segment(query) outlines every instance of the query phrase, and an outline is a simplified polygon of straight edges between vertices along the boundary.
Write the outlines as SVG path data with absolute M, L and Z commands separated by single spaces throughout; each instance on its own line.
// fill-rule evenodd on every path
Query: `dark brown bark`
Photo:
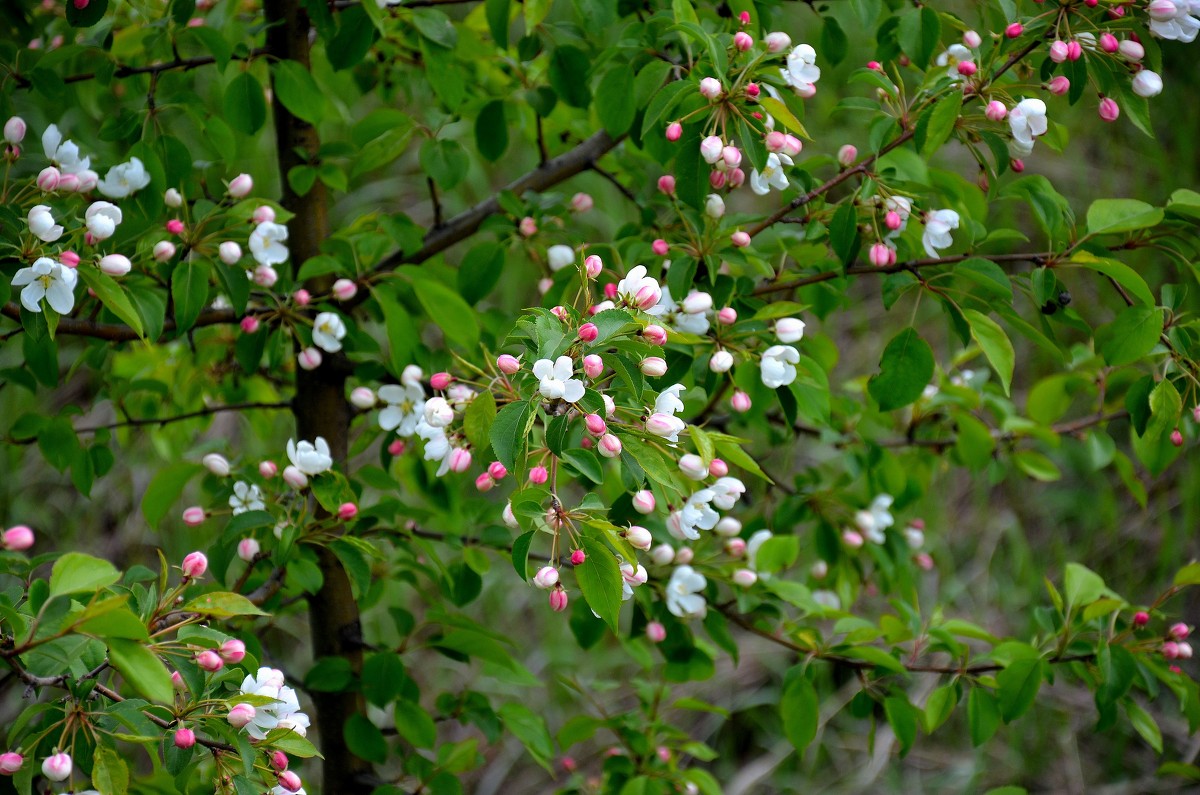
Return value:
M 282 204 L 295 215 L 289 224 L 289 246 L 294 270 L 320 251 L 320 242 L 330 234 L 328 197 L 325 186 L 318 181 L 303 197 L 293 193 L 286 179 L 289 170 L 315 156 L 320 142 L 315 128 L 290 114 L 275 94 L 274 109 Z M 309 598 L 311 631 L 314 657 L 340 656 L 348 660 L 354 673 L 362 671 L 363 651 L 359 610 L 345 569 L 332 551 L 322 546 L 317 554 L 324 581 L 321 590 Z M 344 357 L 331 355 L 314 371 L 298 370 L 294 409 L 298 438 L 311 441 L 322 436 L 328 443 L 335 462 L 346 462 L 351 411 L 345 397 L 346 364 Z M 373 778 L 370 764 L 350 753 L 343 736 L 343 726 L 349 718 L 364 711 L 358 694 L 313 692 L 315 723 L 320 732 L 320 748 L 324 757 L 322 793 L 326 795 L 361 794 Z M 269 25 L 267 43 L 272 56 L 309 66 L 309 20 L 298 0 L 266 0 L 265 11 Z M 315 293 L 329 292 L 328 277 L 304 285 Z

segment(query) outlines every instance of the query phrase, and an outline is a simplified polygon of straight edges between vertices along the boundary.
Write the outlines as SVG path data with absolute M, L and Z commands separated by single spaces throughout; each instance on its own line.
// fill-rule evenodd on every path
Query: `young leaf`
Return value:
M 903 330 L 887 344 L 880 361 L 880 373 L 872 377 L 868 383 L 868 391 L 877 403 L 881 411 L 888 411 L 908 405 L 918 399 L 933 377 L 935 365 L 932 350 L 912 327 Z
M 587 559 L 584 563 L 574 568 L 574 572 L 588 606 L 594 611 L 616 632 L 623 588 L 623 579 L 616 558 L 602 541 L 584 535 L 580 540 Z

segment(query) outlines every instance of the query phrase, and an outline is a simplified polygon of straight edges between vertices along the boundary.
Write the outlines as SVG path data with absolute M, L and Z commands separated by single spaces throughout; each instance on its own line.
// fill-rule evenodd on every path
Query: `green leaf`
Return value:
M 468 440 L 476 450 L 485 450 L 490 442 L 490 429 L 497 415 L 495 399 L 490 391 L 482 391 L 475 396 L 468 405 L 463 415 L 463 428 Z
M 412 282 L 413 288 L 420 303 L 427 314 L 435 323 L 449 341 L 464 349 L 473 350 L 478 344 L 480 331 L 476 314 L 458 293 L 437 280 L 427 277 L 415 277 Z
M 65 4 L 66 16 L 67 21 L 72 27 L 83 28 L 94 26 L 102 19 L 108 10 L 109 0 L 93 0 L 81 8 L 77 6 L 73 2 Z
M 102 614 L 88 619 L 80 623 L 77 628 L 78 632 L 92 635 L 100 639 L 119 638 L 132 640 L 149 641 L 149 636 L 147 628 L 141 618 L 125 607 L 118 607 L 118 609 L 107 611 Z M 125 601 L 123 597 L 117 601 Z
M 563 459 L 582 475 L 598 486 L 604 482 L 602 464 L 598 456 L 593 451 L 577 448 L 564 450 Z
M 199 259 L 179 263 L 172 274 L 171 283 L 171 290 L 174 307 L 174 314 L 178 332 L 186 331 L 193 326 L 208 301 L 211 266 L 207 260 Z
M 295 61 L 283 60 L 272 64 L 271 69 L 274 91 L 285 108 L 294 116 L 312 124 L 317 124 L 323 119 L 325 102 L 323 93 L 307 68 Z
M 523 12 L 526 32 L 531 35 L 539 25 L 543 22 L 550 11 L 552 6 L 553 0 L 525 0 Z
M 919 398 L 933 377 L 935 365 L 932 350 L 912 327 L 900 331 L 887 345 L 880 360 L 880 372 L 868 381 L 868 392 L 877 403 L 881 411 L 888 411 L 908 405 Z
M 1156 208 L 1142 201 L 1130 199 L 1098 199 L 1089 206 L 1087 213 L 1087 226 L 1089 235 L 1119 233 L 1132 231 L 1155 226 L 1163 220 L 1164 214 L 1162 209 Z
M 1104 595 L 1107 591 L 1104 581 L 1099 575 L 1080 564 L 1071 562 L 1066 564 L 1064 578 L 1064 592 L 1069 610 L 1078 607 L 1089 604 Z
M 260 609 L 244 596 L 229 592 L 213 592 L 194 598 L 183 607 L 184 612 L 194 612 L 218 618 L 227 618 L 237 616 L 262 616 L 269 615 Z
M 386 706 L 398 697 L 402 690 L 402 686 L 407 676 L 404 665 L 399 656 L 391 651 L 383 651 L 370 655 L 364 663 L 361 675 L 363 695 L 371 703 L 380 707 Z
M 628 131 L 632 125 L 636 113 L 633 71 L 625 64 L 618 64 L 605 73 L 597 88 L 596 97 L 596 110 L 600 121 L 610 136 L 619 137 Z
M 68 552 L 61 556 L 53 566 L 49 582 L 49 597 L 54 597 L 74 593 L 89 591 L 98 591 L 120 580 L 120 572 L 108 561 L 78 552 Z
M 492 448 L 498 460 L 511 471 L 516 469 L 516 461 L 518 454 L 522 457 L 528 440 L 525 435 L 526 424 L 533 409 L 530 402 L 522 401 L 508 404 L 498 413 L 489 433 Z
M 934 690 L 926 701 L 924 712 L 924 726 L 927 734 L 931 734 L 948 720 L 957 704 L 958 697 L 956 685 L 948 684 Z
M 269 732 L 261 744 L 284 752 L 289 755 L 301 758 L 323 758 L 311 741 L 290 729 L 275 729 Z
M 450 190 L 457 186 L 467 174 L 469 159 L 464 149 L 455 141 L 430 138 L 423 143 L 419 151 L 420 166 L 441 190 Z
M 1001 720 L 997 700 L 993 694 L 981 687 L 972 687 L 967 704 L 969 730 L 972 744 L 977 748 L 992 737 L 1000 726 Z
M 505 107 L 502 100 L 492 100 L 483 106 L 476 118 L 474 131 L 477 147 L 484 158 L 492 162 L 499 160 L 504 154 L 509 145 L 508 128 L 505 116 Z
M 458 290 L 465 301 L 473 305 L 490 293 L 499 281 L 504 270 L 506 258 L 505 249 L 496 242 L 483 242 L 470 249 L 459 264 L 457 279 Z
M 497 47 L 503 50 L 508 48 L 508 40 L 510 5 L 510 0 L 486 0 L 485 10 L 488 26 Z
M 1018 659 L 997 674 L 998 689 L 997 694 L 1000 714 L 1004 722 L 1008 723 L 1024 714 L 1031 707 L 1035 700 L 1045 675 L 1045 663 L 1039 659 Z
M 590 66 L 590 59 L 583 51 L 571 45 L 558 46 L 551 54 L 549 68 L 549 82 L 561 100 L 568 105 L 578 108 L 587 108 L 591 101 L 591 94 L 588 84 L 588 73 Z
M 1081 251 L 1072 256 L 1071 264 L 1076 265 L 1105 275 L 1124 288 L 1134 297 L 1143 304 L 1153 307 L 1156 303 L 1152 292 L 1143 277 L 1127 265 L 1115 259 L 1098 258 L 1085 251 Z
M 399 735 L 416 748 L 427 748 L 431 749 L 437 744 L 437 729 L 432 717 L 416 703 L 405 700 L 395 702 L 394 710 L 395 724 Z
M 896 737 L 900 744 L 900 756 L 904 757 L 910 749 L 916 737 L 918 726 L 918 717 L 921 713 L 909 703 L 908 699 L 902 695 L 896 695 L 885 698 L 884 707 L 885 715 L 894 732 Z
M 186 483 L 195 475 L 203 470 L 199 465 L 183 462 L 179 462 L 159 469 L 151 480 L 142 498 L 141 509 L 148 525 L 154 530 L 160 524 L 175 501 L 179 498 Z
M 226 88 L 223 101 L 224 117 L 232 128 L 247 135 L 254 135 L 265 124 L 267 112 L 262 85 L 250 72 L 244 71 L 235 77 Z
M 1130 306 L 1121 311 L 1114 321 L 1098 328 L 1095 334 L 1096 349 L 1110 366 L 1119 366 L 1132 363 L 1147 355 L 1157 344 L 1164 328 L 1165 318 L 1162 308 L 1148 306 Z
M 442 47 L 451 50 L 456 46 L 458 39 L 458 33 L 453 23 L 445 13 L 435 8 L 418 8 L 413 10 L 412 19 L 414 25 L 422 36 Z
M 973 309 L 966 309 L 962 312 L 970 327 L 972 337 L 982 350 L 994 370 L 1000 379 L 1006 395 L 1010 393 L 1011 383 L 1015 365 L 1015 354 L 1012 344 L 1004 330 L 991 318 Z
M 616 632 L 623 588 L 623 580 L 616 557 L 601 541 L 584 535 L 580 540 L 586 555 L 586 561 L 573 569 L 584 597 L 589 607 L 594 611 Z
M 103 795 L 124 795 L 128 790 L 130 779 L 129 771 L 125 762 L 115 749 L 104 746 L 98 746 L 94 758 L 92 772 L 92 786 Z
M 138 641 L 112 638 L 108 641 L 109 655 L 109 663 L 121 674 L 137 693 L 150 701 L 162 704 L 172 704 L 174 699 L 174 690 L 169 672 L 157 655 Z
M 835 212 L 829 224 L 829 235 L 831 247 L 843 265 L 849 265 L 855 260 L 861 245 L 861 236 L 858 228 L 857 209 L 853 203 L 848 202 L 841 205 Z
M 1126 710 L 1134 728 L 1138 733 L 1156 753 L 1162 754 L 1163 749 L 1162 736 L 1161 731 L 1152 715 L 1131 699 L 1125 702 Z
M 507 703 L 498 710 L 498 714 L 507 731 L 517 738 L 526 748 L 535 761 L 548 771 L 552 771 L 551 762 L 555 754 L 554 745 L 544 719 L 528 707 L 518 703 Z
M 383 764 L 387 761 L 388 753 L 388 746 L 387 741 L 380 730 L 364 714 L 354 714 L 346 722 L 343 727 L 343 737 L 349 750 L 357 757 L 378 764 Z
M 519 576 L 524 580 L 528 580 L 528 557 L 530 548 L 536 532 L 531 530 L 521 535 L 514 541 L 511 556 L 512 563 Z
M 785 678 L 784 688 L 779 707 L 785 735 L 799 754 L 803 754 L 807 747 L 815 738 L 819 723 L 820 702 L 814 686 L 804 674 L 803 666 L 796 666 L 789 670 Z
M 1035 450 L 1020 450 L 1013 454 L 1012 458 L 1014 463 L 1028 476 L 1043 482 L 1052 482 L 1061 479 L 1061 470 L 1049 457 Z
M 943 146 L 949 138 L 961 113 L 963 100 L 963 94 L 959 91 L 953 91 L 936 102 L 932 110 L 923 116 L 921 120 L 926 122 L 923 126 L 919 121 L 916 134 L 916 145 L 927 159 Z
M 96 269 L 89 267 L 75 269 L 85 284 L 94 291 L 103 304 L 140 336 L 144 337 L 144 329 L 141 317 L 123 288 L 111 277 Z

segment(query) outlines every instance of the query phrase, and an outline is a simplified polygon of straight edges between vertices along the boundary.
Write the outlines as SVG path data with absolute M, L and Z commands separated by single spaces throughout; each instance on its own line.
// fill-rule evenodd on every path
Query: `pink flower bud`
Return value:
M 359 511 L 358 506 L 352 502 L 345 502 L 340 505 L 337 512 L 338 517 L 343 521 L 348 521 L 356 517 Z
M 793 158 L 801 152 L 803 145 L 800 139 L 790 134 L 785 134 L 785 140 L 782 152 Z
M 407 447 L 405 440 L 401 439 L 394 439 L 388 446 L 388 453 L 393 456 L 398 456 L 403 454 Z
M 282 476 L 285 483 L 291 487 L 298 490 L 305 488 L 308 484 L 308 477 L 296 467 L 289 465 L 283 471 Z
M 708 476 L 708 469 L 704 464 L 699 455 L 689 453 L 680 457 L 678 464 L 680 471 L 688 478 L 694 480 L 701 480 Z
M 791 40 L 787 33 L 779 32 L 771 32 L 766 35 L 764 39 L 769 53 L 777 53 L 782 52 L 791 46 Z
M 286 790 L 294 793 L 300 791 L 302 787 L 302 782 L 299 776 L 294 771 L 286 770 L 279 773 L 278 779 L 281 787 Z
M 981 44 L 982 40 L 980 34 L 973 30 L 968 30 L 963 33 L 962 39 L 964 46 L 973 49 L 978 48 Z
M 672 122 L 667 126 L 665 136 L 668 141 L 675 142 L 679 140 L 682 134 L 682 125 L 678 122 Z
M 62 173 L 59 177 L 57 189 L 66 192 L 76 192 L 79 188 L 80 182 L 77 175 L 69 173 Z
M 278 467 L 273 461 L 265 460 L 258 464 L 258 470 L 261 476 L 269 480 L 278 474 Z
M 737 389 L 734 393 L 731 399 L 731 406 L 734 411 L 740 413 L 746 413 L 751 407 L 752 403 L 748 393 Z
M 758 575 L 752 570 L 744 568 L 736 570 L 732 576 L 732 582 L 739 587 L 751 587 L 758 581 Z
M 184 225 L 182 221 L 178 219 L 171 219 L 165 224 L 166 231 L 171 234 L 178 235 L 184 231 Z
M 209 672 L 215 672 L 220 670 L 224 666 L 224 662 L 218 654 L 211 650 L 205 650 L 200 652 L 196 656 L 196 664 L 202 669 Z
M 867 62 L 866 67 L 870 70 L 878 72 L 883 72 L 883 68 L 881 63 L 877 61 L 872 60 Z
M 645 630 L 647 639 L 651 642 L 657 644 L 662 642 L 666 637 L 666 630 L 663 624 L 656 621 L 652 621 L 647 624 Z
M 223 642 L 218 649 L 219 656 L 227 663 L 232 664 L 240 663 L 246 656 L 246 647 L 243 641 L 236 639 L 230 639 Z
M 72 758 L 66 753 L 59 752 L 49 757 L 43 761 L 42 768 L 42 773 L 47 779 L 57 782 L 63 781 L 70 777 L 73 769 L 73 765 Z
M 1181 642 L 1177 643 L 1178 659 L 1190 659 L 1193 654 L 1193 650 L 1189 643 L 1185 642 Z
M 857 549 L 862 547 L 864 543 L 863 537 L 858 531 L 847 529 L 843 531 L 842 537 L 845 544 L 852 549 Z
M 754 41 L 750 35 L 743 31 L 739 31 L 734 35 L 733 40 L 734 47 L 741 52 L 745 52 L 753 47 Z
M 665 345 L 668 338 L 668 333 L 665 328 L 656 324 L 650 324 L 642 332 L 643 338 L 652 345 L 660 346 Z
M 718 478 L 725 477 L 729 472 L 728 464 L 722 459 L 718 458 L 714 458 L 709 465 L 709 474 Z
M 1082 55 L 1082 45 L 1077 41 L 1072 41 L 1067 44 L 1067 59 L 1070 61 L 1078 61 Z
M 195 505 L 184 510 L 182 517 L 185 524 L 189 526 L 197 526 L 203 523 L 206 518 L 206 511 L 201 507 Z
M 675 559 L 675 549 L 668 544 L 660 544 L 652 549 L 650 553 L 651 561 L 656 565 L 663 566 L 668 565 Z
M 961 61 L 956 66 L 956 70 L 961 76 L 968 77 L 974 75 L 977 71 L 978 67 L 973 61 Z
M 603 373 L 604 367 L 602 358 L 596 354 L 589 354 L 583 358 L 582 362 L 584 374 L 591 379 L 596 379 Z
M 1014 158 L 1010 160 L 1010 166 L 1014 173 L 1021 173 L 1025 170 L 1025 165 L 1022 159 L 1018 158 Z
M 1141 628 L 1147 625 L 1150 620 L 1150 615 L 1144 611 L 1137 611 L 1132 618 L 1133 625 L 1137 628 Z
M 597 449 L 601 456 L 608 458 L 614 458 L 619 457 L 622 451 L 623 447 L 619 438 L 609 432 L 601 437 L 597 445 Z
M 1182 447 L 1184 440 L 1181 431 L 1177 428 L 1170 433 L 1170 440 L 1173 446 L 1178 447 Z
M 450 464 L 450 471 L 457 473 L 461 473 L 470 468 L 472 457 L 470 450 L 463 448 L 457 448 L 451 453 Z
M 27 131 L 27 126 L 25 122 L 21 117 L 13 116 L 7 120 L 3 128 L 3 132 L 4 140 L 8 143 L 14 145 L 21 143 L 25 136 Z
M 534 575 L 533 582 L 536 587 L 543 589 L 549 589 L 554 587 L 559 581 L 559 574 L 556 568 L 552 566 L 544 566 Z
M 659 177 L 657 183 L 657 187 L 660 192 L 666 195 L 670 196 L 674 195 L 676 188 L 676 181 L 673 175 L 667 174 Z
M 711 187 L 715 190 L 719 190 L 725 186 L 727 179 L 726 172 L 715 170 L 709 173 L 709 182 Z
M 757 83 L 750 82 L 745 87 L 746 96 L 753 98 L 757 98 L 760 94 L 760 89 Z
M 255 708 L 249 704 L 239 703 L 231 708 L 228 715 L 228 722 L 236 728 L 242 728 L 251 722 L 254 718 L 256 714 Z
M 590 255 L 585 258 L 584 263 L 585 272 L 589 278 L 594 279 L 599 276 L 603 269 L 603 260 L 597 255 Z
M 1049 58 L 1056 63 L 1062 63 L 1068 58 L 1068 45 L 1064 42 L 1060 40 L 1056 40 L 1051 45 L 1049 49 Z
M 1008 25 L 1005 29 L 1004 33 L 1007 38 L 1012 39 L 1020 37 L 1024 31 L 1022 24 L 1018 22 L 1015 22 Z
M 549 596 L 549 603 L 552 609 L 556 612 L 561 612 L 566 609 L 569 601 L 566 591 L 560 587 L 552 591 Z
M 198 551 L 193 551 L 184 557 L 181 567 L 184 576 L 191 579 L 196 579 L 202 577 L 205 573 L 207 569 L 208 563 L 206 556 L 202 553 Z
M 647 357 L 640 363 L 640 369 L 643 374 L 652 377 L 660 377 L 666 373 L 667 369 L 667 364 L 663 358 L 659 357 Z
M 779 131 L 772 131 L 767 134 L 764 139 L 764 145 L 768 152 L 776 153 L 781 151 L 784 147 L 786 140 L 785 134 Z
M 430 378 L 430 385 L 432 389 L 439 391 L 447 389 L 453 380 L 451 374 L 443 371 L 433 374 Z
M 1139 42 L 1132 40 L 1125 40 L 1120 42 L 1118 49 L 1121 56 L 1130 61 L 1139 62 L 1145 57 L 1145 49 Z
M 1173 641 L 1167 641 L 1162 644 L 1161 653 L 1167 659 L 1177 659 L 1179 656 L 1179 645 Z
M 737 558 L 744 556 L 747 544 L 743 538 L 730 538 L 725 544 L 725 552 L 732 557 Z
M 323 358 L 321 353 L 316 347 L 308 347 L 300 352 L 297 357 L 298 366 L 307 371 L 311 371 L 320 367 Z
M 110 254 L 101 258 L 99 262 L 99 269 L 105 274 L 116 277 L 123 276 L 129 273 L 133 265 L 128 258 L 119 254 Z
M 594 200 L 588 193 L 579 192 L 573 195 L 570 204 L 572 210 L 577 213 L 582 213 L 591 210 L 594 206 Z
M 665 240 L 661 239 L 655 239 L 652 244 L 652 249 L 655 254 L 661 256 L 665 256 L 669 250 L 669 244 Z
M 718 311 L 716 316 L 719 323 L 726 325 L 731 325 L 737 321 L 737 311 L 731 307 L 725 307 Z
M 1100 101 L 1098 109 L 1098 114 L 1103 121 L 1110 123 L 1116 121 L 1120 114 L 1120 109 L 1116 102 L 1110 98 L 1106 97 Z
M 195 734 L 193 730 L 186 728 L 181 728 L 173 733 L 173 742 L 176 747 L 186 750 L 194 746 L 196 741 Z
M 587 557 L 583 549 L 574 549 L 570 557 L 570 560 L 573 566 L 580 566 L 585 562 Z
M 598 338 L 599 330 L 595 324 L 590 322 L 582 325 L 578 331 L 578 338 L 585 343 L 589 343 L 593 342 Z
M 302 288 L 295 291 L 292 295 L 293 300 L 298 307 L 305 307 L 310 303 L 311 299 L 310 293 Z
M 289 764 L 289 760 L 287 756 L 284 752 L 277 750 L 271 754 L 270 760 L 271 766 L 275 771 L 284 771 L 288 769 Z
M 241 173 L 228 184 L 228 191 L 229 195 L 235 198 L 242 198 L 248 195 L 253 189 L 253 181 L 249 174 Z
M 1168 633 L 1174 640 L 1181 641 L 1186 639 L 1190 633 L 1190 629 L 1187 624 L 1180 622 L 1174 624 L 1169 628 Z
M 560 321 L 567 322 L 570 320 L 570 316 L 567 310 L 562 305 L 558 305 L 550 309 L 551 313 L 555 315 Z
M 674 562 L 678 565 L 688 565 L 694 560 L 694 551 L 689 547 L 682 547 L 675 552 Z
M 847 144 L 840 147 L 837 154 L 837 160 L 839 164 L 845 167 L 852 166 L 857 158 L 858 152 L 856 146 Z
M 731 239 L 732 244 L 736 247 L 746 247 L 750 245 L 751 241 L 750 235 L 744 231 L 739 230 L 732 234 Z
M 79 255 L 72 251 L 67 250 L 60 253 L 59 258 L 60 262 L 66 267 L 71 268 L 76 268 L 80 261 Z
M 871 264 L 877 267 L 889 267 L 895 264 L 896 258 L 895 250 L 883 243 L 877 242 L 871 246 L 869 253 L 869 260 Z
M 498 481 L 506 477 L 508 473 L 507 469 L 500 461 L 495 461 L 488 465 L 487 474 L 495 480 Z
M 1068 78 L 1060 75 L 1053 78 L 1047 83 L 1047 88 L 1052 94 L 1061 96 L 1067 93 L 1070 89 L 1070 82 Z
M 604 285 L 603 289 L 603 293 L 606 299 L 611 300 L 615 299 L 617 295 L 618 285 L 610 282 L 610 283 Z
M 749 25 L 751 21 L 751 17 L 749 11 L 742 11 L 739 15 L 739 19 L 742 26 Z
M 744 171 L 740 168 L 732 168 L 728 174 L 728 184 L 731 189 L 735 189 L 744 184 L 746 176 Z
M 152 251 L 154 259 L 159 262 L 165 262 L 173 258 L 176 252 L 176 247 L 171 241 L 163 240 L 155 244 Z
M 274 222 L 277 217 L 273 208 L 267 205 L 261 205 L 255 209 L 252 218 L 257 225 L 265 222 Z
M 475 483 L 476 490 L 482 493 L 489 491 L 495 486 L 495 481 L 488 473 L 484 472 L 477 476 Z
M 700 143 L 700 152 L 703 159 L 710 164 L 714 164 L 721 158 L 724 147 L 724 142 L 718 136 L 708 136 Z
M 32 547 L 35 541 L 35 536 L 33 531 L 29 527 L 22 525 L 17 525 L 5 530 L 0 536 L 0 548 L 12 551 L 23 551 Z
M 510 375 L 514 374 L 520 371 L 521 367 L 519 359 L 509 354 L 502 354 L 497 358 L 496 363 L 499 370 L 503 373 Z
M 626 540 L 635 548 L 641 550 L 649 550 L 653 542 L 653 538 L 649 530 L 641 526 L 633 525 L 625 533 Z
M 715 373 L 724 373 L 729 371 L 732 367 L 734 363 L 734 359 L 731 353 L 725 350 L 718 350 L 713 353 L 709 360 L 709 369 Z
M 369 388 L 360 386 L 352 390 L 349 397 L 349 402 L 356 408 L 363 410 L 367 410 L 372 408 L 376 405 L 377 401 L 375 393 Z
M 340 301 L 348 301 L 355 297 L 358 291 L 358 287 L 356 283 L 349 279 L 343 278 L 335 281 L 332 287 L 332 291 L 335 298 Z
M 241 319 L 240 323 L 240 327 L 243 332 L 247 334 L 252 334 L 257 332 L 260 327 L 260 322 L 256 316 L 248 315 Z
M 23 758 L 19 753 L 11 752 L 0 754 L 0 774 L 7 775 L 11 775 L 19 771 L 23 764 Z
M 996 122 L 1004 120 L 1008 113 L 1006 106 L 998 100 L 992 100 L 987 105 L 985 111 L 985 116 L 990 120 Z M 899 220 L 898 214 L 896 219 Z
M 546 483 L 548 479 L 548 471 L 546 467 L 542 466 L 536 466 L 531 468 L 528 474 L 528 478 L 529 482 L 536 485 L 540 485 Z
M 536 234 L 538 230 L 536 222 L 532 217 L 526 216 L 519 221 L 518 230 L 523 237 L 530 237 Z
M 52 165 L 41 170 L 36 179 L 36 183 L 39 189 L 45 192 L 51 192 L 57 189 L 60 183 L 61 177 L 59 170 Z
M 714 100 L 720 97 L 723 93 L 723 87 L 718 79 L 711 77 L 704 77 L 699 84 L 699 91 L 701 95 L 710 100 Z
M 728 168 L 735 168 L 740 165 L 742 158 L 742 153 L 737 147 L 729 145 L 722 148 L 721 159 Z
M 607 425 L 604 419 L 598 414 L 592 413 L 585 416 L 584 421 L 588 432 L 596 436 L 601 436 L 607 432 Z
M 645 515 L 651 513 L 655 510 L 656 502 L 655 498 L 652 492 L 648 490 L 640 490 L 633 495 L 632 502 L 633 508 L 638 512 Z
M 1119 41 L 1112 33 L 1103 33 L 1099 38 L 1098 43 L 1099 47 L 1102 51 L 1110 54 L 1118 52 L 1119 48 Z

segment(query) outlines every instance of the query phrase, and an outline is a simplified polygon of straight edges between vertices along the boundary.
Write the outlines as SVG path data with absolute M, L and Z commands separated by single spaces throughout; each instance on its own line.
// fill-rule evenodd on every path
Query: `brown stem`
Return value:
M 161 426 L 220 413 L 239 411 L 285 409 L 291 407 L 291 403 L 284 401 L 276 402 L 250 402 L 220 405 L 197 410 L 178 415 L 160 418 L 140 418 L 100 425 L 79 427 L 75 428 L 75 433 L 91 433 L 100 430 L 109 430 L 126 427 Z
M 187 70 L 215 63 L 216 59 L 211 56 L 198 56 L 191 58 L 177 58 L 173 61 L 137 66 L 121 65 L 116 68 L 111 76 L 118 79 L 145 74 L 153 76 L 176 69 Z M 73 74 L 62 79 L 68 84 L 91 80 L 97 77 L 95 72 Z M 263 55 L 266 51 L 257 49 L 245 56 L 231 56 L 230 61 L 248 61 Z M 12 72 L 12 76 L 16 82 L 18 88 L 26 89 L 31 87 L 32 83 L 22 75 Z
M 303 262 L 320 253 L 320 244 L 330 233 L 328 193 L 319 181 L 303 196 L 297 195 L 283 177 L 294 167 L 315 159 L 320 144 L 316 128 L 291 114 L 274 93 L 273 105 L 279 172 L 283 188 L 282 205 L 295 214 L 289 225 L 289 245 L 293 267 L 297 274 Z M 319 591 L 309 597 L 313 658 L 343 657 L 356 675 L 362 670 L 363 650 L 359 610 L 347 572 L 329 546 L 318 546 L 316 555 L 324 581 Z M 345 380 L 348 369 L 344 356 L 329 356 L 315 371 L 297 370 L 294 409 L 298 438 L 311 441 L 320 436 L 328 442 L 334 460 L 344 464 L 347 458 L 351 409 L 345 397 Z M 317 726 L 321 727 L 320 746 L 324 759 L 322 792 L 328 795 L 351 795 L 373 786 L 374 777 L 370 763 L 352 754 L 344 738 L 343 727 L 350 718 L 364 711 L 361 695 L 351 692 L 312 692 Z M 267 42 L 271 57 L 297 62 L 306 69 L 310 64 L 310 21 L 301 0 L 265 0 L 264 11 L 268 25 Z M 332 275 L 306 281 L 305 288 L 316 294 L 327 293 L 331 289 Z M 343 532 L 341 526 L 330 529 L 334 535 Z M 327 515 L 318 509 L 318 518 Z
M 138 334 L 130 327 L 121 323 L 103 323 L 92 320 L 65 317 L 60 319 L 56 332 L 56 336 L 83 336 L 115 342 L 139 340 Z M 201 313 L 194 325 L 196 327 L 237 323 L 241 318 L 230 309 L 210 309 Z M 19 322 L 21 318 L 21 308 L 15 303 L 9 302 L 0 307 L 0 314 Z M 168 319 L 163 326 L 164 335 L 175 330 L 176 326 L 174 319 Z M 248 310 L 246 314 L 256 314 L 256 310 Z M 268 310 L 257 310 L 262 313 Z

